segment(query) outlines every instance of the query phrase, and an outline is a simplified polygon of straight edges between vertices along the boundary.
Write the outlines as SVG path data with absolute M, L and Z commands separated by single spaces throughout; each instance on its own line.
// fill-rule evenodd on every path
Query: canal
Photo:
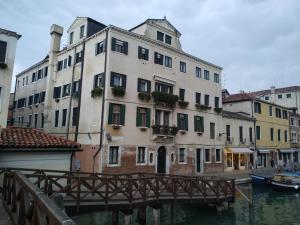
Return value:
M 254 185 L 253 190 L 253 209 L 249 210 L 248 204 L 241 196 L 237 195 L 236 200 L 232 208 L 218 213 L 214 207 L 208 208 L 199 207 L 198 205 L 175 205 L 174 210 L 173 224 L 184 225 L 184 224 L 193 225 L 275 225 L 300 225 L 300 193 L 289 193 L 272 191 L 270 188 L 256 187 Z M 108 212 L 98 212 L 71 217 L 80 225 L 111 225 L 111 214 Z M 170 205 L 162 205 L 161 212 L 161 225 L 167 225 L 172 224 Z M 152 211 L 149 207 L 147 211 L 148 216 L 147 220 L 147 224 L 154 224 L 151 217 Z M 135 210 L 133 218 L 133 224 L 139 224 L 135 220 L 137 212 Z M 124 218 L 120 214 L 120 224 L 123 224 Z

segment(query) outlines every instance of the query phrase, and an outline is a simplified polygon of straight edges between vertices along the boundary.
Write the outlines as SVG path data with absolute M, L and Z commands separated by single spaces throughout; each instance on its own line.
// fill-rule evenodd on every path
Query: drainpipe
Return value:
M 103 84 L 102 99 L 101 112 L 100 137 L 99 147 L 97 151 L 93 156 L 93 174 L 95 171 L 95 163 L 96 157 L 99 153 L 101 150 L 103 146 L 103 131 L 104 117 L 105 107 L 104 109 L 105 103 L 105 90 L 107 66 L 107 58 L 108 48 L 109 50 L 107 43 L 108 45 L 108 28 L 106 31 L 105 45 L 106 49 L 105 54 L 104 71 L 103 78 Z
M 76 124 L 75 136 L 74 141 L 78 142 L 77 141 L 78 137 L 79 123 L 80 114 L 81 102 L 82 85 L 83 72 L 84 66 L 85 50 L 85 40 L 83 43 L 82 53 L 81 70 L 80 79 L 79 83 L 80 87 L 79 97 L 78 104 L 78 114 Z
M 15 84 L 14 92 L 13 103 L 12 118 L 11 117 L 10 125 L 13 126 L 14 124 L 14 118 L 13 115 L 14 117 L 14 112 L 16 105 L 14 105 L 15 100 L 16 96 L 16 92 L 17 82 L 17 78 L 16 76 L 15 81 L 16 79 Z
M 256 120 L 254 117 L 253 112 L 254 108 L 253 107 L 254 103 L 253 105 L 253 100 L 251 100 L 251 115 L 252 119 L 255 119 L 254 122 L 254 126 L 253 130 L 254 132 L 253 136 L 254 140 L 254 153 L 256 153 L 256 157 L 254 154 L 255 157 L 253 157 L 253 163 L 255 163 L 255 168 L 257 168 L 257 155 L 256 140 Z

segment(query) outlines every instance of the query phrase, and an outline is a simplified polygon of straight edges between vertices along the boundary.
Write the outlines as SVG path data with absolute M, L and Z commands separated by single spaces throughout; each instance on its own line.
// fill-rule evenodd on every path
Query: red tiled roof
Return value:
M 60 148 L 79 149 L 80 145 L 79 143 L 73 141 L 67 140 L 63 138 L 48 134 L 42 131 L 35 129 L 30 128 L 26 128 L 8 127 L 10 128 L 5 128 L 1 130 L 0 141 L 0 149 L 3 148 Z
M 241 101 L 245 101 L 253 99 L 253 98 L 250 94 L 246 93 L 241 93 L 237 94 L 234 94 L 230 95 L 227 97 L 222 99 L 222 102 L 225 103 L 237 102 Z
M 276 94 L 279 93 L 284 93 L 291 92 L 300 91 L 300 86 L 288 86 L 290 87 L 279 88 L 275 88 L 275 92 Z M 271 89 L 266 89 L 268 90 L 264 90 L 252 92 L 250 94 L 253 96 L 258 96 L 271 94 Z

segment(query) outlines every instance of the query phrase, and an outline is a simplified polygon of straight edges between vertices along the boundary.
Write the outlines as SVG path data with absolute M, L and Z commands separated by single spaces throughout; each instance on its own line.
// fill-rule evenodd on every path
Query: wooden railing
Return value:
M 76 225 L 76 223 L 69 217 L 59 208 L 56 205 L 53 201 L 49 199 L 47 195 L 22 174 L 18 172 L 7 172 L 4 174 L 3 189 L 2 195 L 3 199 L 3 204 L 6 209 L 10 215 L 12 220 L 14 224 L 23 225 L 27 224 L 32 225 Z

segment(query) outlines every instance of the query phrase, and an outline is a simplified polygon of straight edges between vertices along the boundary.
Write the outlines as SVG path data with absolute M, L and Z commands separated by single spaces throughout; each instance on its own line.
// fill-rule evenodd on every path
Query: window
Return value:
M 209 95 L 205 94 L 204 99 L 205 97 L 204 101 L 205 100 L 204 104 L 207 106 L 209 106 Z
M 119 40 L 115 38 L 112 37 L 112 43 L 111 50 L 114 51 L 122 53 L 126 55 L 128 54 L 128 42 Z
M 215 97 L 215 108 L 219 108 L 219 97 Z
M 71 67 L 72 63 L 72 56 L 69 55 L 68 58 L 68 66 Z
M 58 127 L 59 121 L 59 110 L 56 110 L 55 113 L 55 125 L 53 126 Z
M 274 129 L 272 128 L 270 128 L 270 140 L 273 141 L 274 141 Z
M 33 103 L 33 95 L 31 95 L 30 97 L 29 95 L 28 102 L 28 106 L 31 106 Z
M 157 64 L 163 65 L 163 60 L 164 56 L 162 54 L 155 52 L 154 53 L 154 63 Z
M 68 109 L 63 109 L 62 121 L 62 125 L 63 127 L 66 126 L 67 110 Z
M 156 110 L 155 113 L 155 123 L 156 125 L 160 125 L 169 126 L 169 122 L 170 112 L 168 111 Z
M 173 86 L 166 84 L 160 83 L 156 82 L 158 83 L 155 83 L 155 91 L 159 92 L 164 93 L 172 94 L 173 92 Z
M 70 45 L 74 42 L 73 41 L 74 32 L 71 32 L 70 34 L 69 43 Z
M 62 97 L 69 96 L 70 94 L 70 86 L 72 85 L 68 84 L 65 84 L 67 85 L 63 85 L 63 88 Z
M 288 142 L 288 131 L 286 129 L 284 132 L 284 136 L 285 142 Z
M 84 36 L 84 31 L 85 27 L 83 24 L 80 28 L 80 38 L 83 38 Z
M 63 60 L 59 61 L 58 60 L 57 67 L 57 71 L 61 71 L 63 68 Z
M 210 79 L 209 75 L 209 71 L 205 70 L 204 71 L 204 79 L 209 80 Z
M 39 93 L 35 94 L 34 95 L 34 104 L 38 104 L 39 100 Z
M 150 151 L 152 152 L 149 152 L 149 165 L 153 165 L 154 163 L 154 152 Z
M 172 68 L 172 58 L 168 56 L 165 56 L 165 66 L 171 68 Z
M 201 93 L 196 92 L 196 104 L 201 104 Z
M 26 98 L 20 98 L 22 99 L 18 99 L 17 102 L 17 108 L 22 108 L 26 106 Z
M 123 87 L 121 88 L 126 89 L 126 75 L 113 72 L 111 72 L 111 77 L 110 86 L 113 87 Z
M 29 115 L 28 118 L 28 127 L 31 127 L 32 123 L 32 115 Z
M 125 125 L 125 105 L 116 104 L 110 103 L 109 105 L 109 109 L 108 124 L 119 125 Z
M 45 67 L 44 70 L 44 77 L 47 77 L 48 73 L 48 67 Z
M 211 162 L 210 151 L 210 149 L 205 149 L 205 162 Z
M 44 113 L 41 113 L 41 128 L 44 128 Z
M 232 167 L 233 166 L 233 162 L 232 157 L 233 159 L 233 154 L 231 153 L 227 153 L 226 156 L 227 163 L 227 167 Z
M 282 110 L 282 118 L 284 119 L 288 119 L 288 115 L 287 110 Z
M 6 54 L 7 46 L 7 42 L 1 41 L 0 42 L 0 63 L 5 63 L 6 61 Z
M 165 35 L 165 43 L 169 44 L 170 45 L 171 45 L 172 39 L 172 37 L 168 35 Z
M 216 73 L 214 73 L 214 82 L 216 83 L 220 83 L 220 75 Z
M 54 99 L 62 97 L 61 96 L 61 86 L 57 87 L 54 87 L 53 96 Z
M 164 33 L 163 33 L 159 31 L 157 31 L 157 40 L 158 40 L 163 42 L 164 40 Z
M 138 48 L 138 58 L 140 59 L 147 60 L 148 62 L 149 58 L 149 50 L 140 46 Z
M 230 129 L 230 125 L 226 125 L 226 141 L 228 141 L 228 142 L 232 140 L 230 140 L 231 138 Z
M 294 118 L 289 119 L 291 120 L 291 125 L 294 126 L 295 126 L 295 122 Z
M 240 154 L 240 166 L 245 166 L 246 162 L 246 159 L 245 154 Z
M 73 109 L 72 118 L 72 126 L 76 126 L 78 123 L 78 107 L 74 107 Z
M 94 89 L 99 87 L 103 87 L 103 75 L 105 74 L 98 74 L 94 76 L 94 82 L 93 87 Z M 79 84 L 77 85 L 79 86 Z M 79 87 L 77 88 L 79 89 Z
M 26 76 L 26 85 L 28 85 L 28 76 Z
M 282 99 L 282 94 L 279 94 L 278 97 L 278 99 Z
M 68 64 L 68 58 L 65 58 L 63 61 L 63 67 L 64 69 L 67 68 Z
M 139 92 L 150 93 L 151 91 L 151 81 L 139 78 L 138 77 L 138 82 L 137 91 Z
M 22 85 L 23 86 L 25 86 L 25 77 L 23 77 L 22 82 L 23 80 Z
M 37 128 L 38 118 L 38 114 L 34 114 L 34 128 Z
M 264 99 L 268 101 L 269 100 L 269 96 L 265 96 Z
M 32 83 L 36 81 L 37 80 L 35 71 L 33 74 L 32 72 L 32 82 L 31 80 Z M 19 81 L 18 80 L 18 82 L 19 82 Z M 18 84 L 18 86 L 19 86 L 19 85 Z
M 273 112 L 273 107 L 271 106 L 269 106 L 269 116 L 272 116 Z
M 281 140 L 281 130 L 279 128 L 277 133 L 278 135 L 278 142 L 282 141 Z
M 72 88 L 72 94 L 73 94 L 80 91 L 80 80 L 76 80 L 78 81 L 73 81 Z
M 222 156 L 221 149 L 215 149 L 215 159 L 216 163 L 220 163 L 222 160 Z
M 211 121 L 210 126 L 210 139 L 215 139 L 215 123 L 212 123 Z
M 197 67 L 195 69 L 195 74 L 197 78 L 201 78 L 201 68 Z
M 254 112 L 257 113 L 261 114 L 261 104 L 258 102 L 254 102 Z
M 187 159 L 186 158 L 186 149 L 184 148 L 179 148 L 179 164 L 187 163 L 186 162 Z
M 179 91 L 179 101 L 184 101 L 185 95 L 185 89 L 180 88 Z
M 282 117 L 281 114 L 281 109 L 277 108 L 275 110 L 276 114 L 276 118 L 281 118 Z
M 260 126 L 256 126 L 256 139 L 259 140 L 260 140 L 261 137 Z
M 146 151 L 146 147 L 139 147 L 141 146 L 137 147 L 137 157 L 136 155 L 137 159 L 137 164 L 146 164 L 146 155 L 147 155 Z
M 186 114 L 178 113 L 177 116 L 177 125 L 179 130 L 188 131 L 188 114 Z
M 95 51 L 95 55 L 97 55 L 101 53 L 105 52 L 105 41 L 101 41 L 101 42 L 96 43 Z
M 287 93 L 289 94 L 286 94 L 286 98 L 291 98 L 291 93 Z
M 137 107 L 136 124 L 137 127 L 146 127 L 150 128 L 150 118 L 151 120 L 150 116 L 151 110 L 149 108 L 145 108 Z
M 110 146 L 109 149 L 109 164 L 112 165 L 118 165 L 119 163 L 119 148 L 121 147 L 117 146 Z
M 239 139 L 240 143 L 243 143 L 244 142 L 243 137 L 243 127 L 241 126 L 239 126 Z
M 186 73 L 186 63 L 181 61 L 180 62 L 180 72 Z
M 201 116 L 194 116 L 194 128 L 195 132 L 202 132 L 203 134 L 204 130 L 204 118 Z
M 75 63 L 78 63 L 82 61 L 83 59 L 83 53 L 81 50 L 80 52 L 76 53 Z

